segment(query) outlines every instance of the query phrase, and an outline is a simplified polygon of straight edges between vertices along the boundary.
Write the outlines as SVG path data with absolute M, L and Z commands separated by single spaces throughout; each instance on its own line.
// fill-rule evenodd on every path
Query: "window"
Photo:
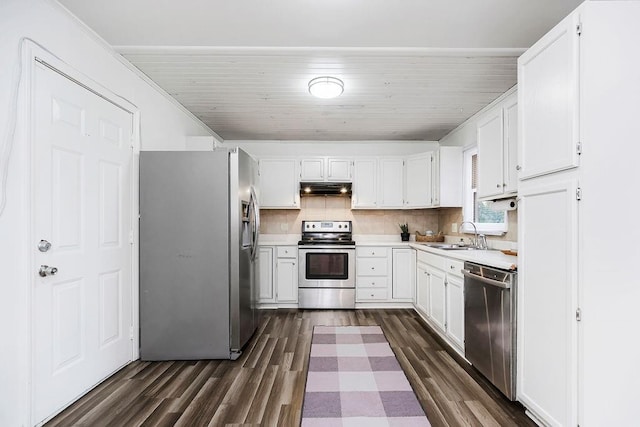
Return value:
M 476 226 L 479 233 L 498 235 L 507 232 L 507 218 L 506 211 L 495 212 L 489 208 L 489 202 L 477 201 L 478 161 L 477 147 L 464 151 L 464 183 L 463 220 L 473 222 Z M 474 233 L 473 227 L 465 223 L 460 232 L 469 233 Z

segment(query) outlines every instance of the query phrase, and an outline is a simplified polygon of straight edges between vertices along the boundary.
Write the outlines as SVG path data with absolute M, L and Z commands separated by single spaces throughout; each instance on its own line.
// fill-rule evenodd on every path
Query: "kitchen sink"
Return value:
M 439 249 L 446 250 L 478 250 L 475 246 L 459 244 L 429 243 L 423 243 L 423 245 Z

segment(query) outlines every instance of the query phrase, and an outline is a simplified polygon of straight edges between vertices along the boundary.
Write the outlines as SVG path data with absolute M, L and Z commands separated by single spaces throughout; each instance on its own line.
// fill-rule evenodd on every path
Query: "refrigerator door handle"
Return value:
M 253 228 L 252 233 L 251 258 L 253 262 L 257 258 L 258 248 L 258 241 L 260 225 L 260 216 L 259 207 L 255 190 L 254 186 L 251 186 L 250 191 L 250 202 L 251 210 L 253 214 Z

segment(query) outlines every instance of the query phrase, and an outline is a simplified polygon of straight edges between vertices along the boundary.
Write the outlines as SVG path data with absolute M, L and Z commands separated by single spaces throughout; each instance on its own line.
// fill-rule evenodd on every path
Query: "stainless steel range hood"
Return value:
M 352 184 L 349 182 L 300 182 L 300 196 L 339 196 L 350 197 L 352 193 Z

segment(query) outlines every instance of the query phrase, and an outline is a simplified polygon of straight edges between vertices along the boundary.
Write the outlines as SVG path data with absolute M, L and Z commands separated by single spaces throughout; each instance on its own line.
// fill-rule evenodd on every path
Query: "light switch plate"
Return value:
M 456 223 L 452 223 L 451 226 L 451 232 L 453 233 L 457 233 L 458 231 L 458 224 Z

